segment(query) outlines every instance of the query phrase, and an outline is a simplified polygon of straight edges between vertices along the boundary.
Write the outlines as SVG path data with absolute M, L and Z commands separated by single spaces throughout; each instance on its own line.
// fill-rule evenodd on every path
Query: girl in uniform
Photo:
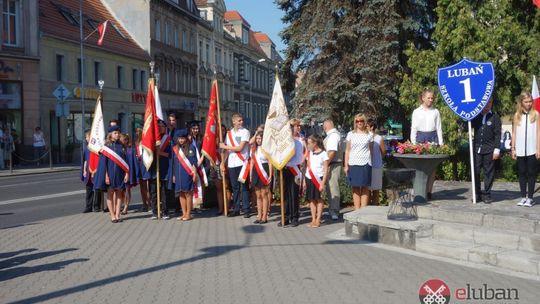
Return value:
M 141 145 L 143 131 L 141 128 L 137 128 L 135 132 L 136 133 L 135 146 L 135 153 L 136 155 L 138 168 L 137 173 L 137 177 L 139 181 L 141 198 L 142 198 L 142 208 L 139 210 L 142 212 L 146 212 L 150 210 L 151 204 L 151 200 L 148 183 L 148 179 L 144 176 L 148 176 L 148 172 L 142 160 L 142 143 Z
M 263 224 L 267 223 L 268 212 L 270 203 L 269 198 L 269 188 L 272 177 L 272 171 L 265 156 L 263 154 L 260 147 L 262 143 L 263 132 L 258 131 L 255 136 L 255 140 L 251 154 L 251 171 L 250 169 L 251 184 L 254 189 L 256 196 L 258 216 L 254 223 L 259 224 Z
M 323 208 L 323 201 L 320 194 L 324 191 L 328 175 L 329 158 L 324 148 L 323 141 L 321 137 L 317 135 L 312 135 L 308 137 L 307 143 L 307 147 L 309 151 L 306 158 L 306 171 L 304 183 L 305 183 L 306 197 L 309 202 L 312 216 L 312 222 L 308 225 L 315 228 L 320 226 Z
M 182 210 L 182 217 L 178 217 L 177 220 L 187 221 L 192 219 L 191 213 L 193 201 L 193 188 L 196 183 L 198 174 L 197 174 L 195 166 L 197 163 L 197 158 L 195 150 L 188 140 L 188 133 L 186 129 L 175 130 L 174 136 L 174 140 L 176 143 L 172 150 L 173 151 L 171 175 L 168 179 L 169 183 L 169 189 L 174 189 L 175 193 L 179 194 L 179 199 Z
M 126 185 L 124 204 L 121 214 L 126 216 L 131 199 L 131 188 L 132 188 L 138 185 L 138 166 L 139 168 L 137 157 L 136 147 L 132 145 L 131 137 L 127 134 L 120 134 L 120 140 L 124 147 L 126 152 L 126 157 L 129 168 L 129 176 Z
M 126 154 L 123 145 L 119 142 L 120 136 L 120 128 L 117 126 L 111 126 L 109 130 L 105 145 L 102 151 L 102 155 L 105 172 L 105 183 L 108 187 L 107 198 L 107 204 L 111 218 L 111 222 L 116 223 L 121 221 L 120 216 L 120 210 L 123 197 L 123 192 L 129 177 L 129 167 L 126 161 Z

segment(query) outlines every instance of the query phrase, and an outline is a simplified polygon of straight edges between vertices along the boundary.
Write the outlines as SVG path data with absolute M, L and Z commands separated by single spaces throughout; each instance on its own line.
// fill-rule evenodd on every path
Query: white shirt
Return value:
M 45 143 L 44 136 L 42 132 L 38 132 L 40 133 L 34 133 L 33 136 L 33 146 L 36 147 L 44 147 L 45 145 Z
M 512 135 L 515 137 L 515 151 L 517 156 L 521 157 L 533 155 L 536 153 L 537 137 L 537 121 L 534 122 L 530 122 L 530 113 L 527 115 L 522 113 L 521 119 L 519 125 L 516 125 L 516 134 Z M 537 120 L 539 119 L 537 114 Z
M 443 144 L 442 130 L 441 119 L 440 114 L 438 110 L 433 108 L 426 108 L 422 105 L 414 110 L 412 116 L 410 141 L 414 144 L 416 143 L 416 137 L 418 131 L 423 132 L 429 132 L 436 131 L 438 138 L 438 144 L 441 145 Z
M 354 165 L 356 166 L 371 165 L 371 153 L 369 147 L 370 143 L 373 142 L 373 135 L 369 133 L 359 133 L 351 131 L 347 134 L 346 141 L 350 142 L 350 146 L 348 165 L 352 166 Z
M 313 153 L 313 151 L 310 151 L 309 154 L 310 163 L 310 167 L 315 176 L 322 178 L 324 174 L 324 161 L 325 161 L 329 160 L 328 155 L 326 151 L 321 151 L 321 152 L 317 154 Z M 306 178 L 311 179 L 311 175 L 306 173 Z
M 268 161 L 264 154 L 262 152 L 260 148 L 261 147 L 258 147 L 255 152 L 255 155 L 253 156 L 252 154 L 252 157 L 255 157 L 257 158 L 257 160 L 260 164 L 264 164 L 268 163 Z
M 243 149 L 239 152 L 243 155 L 244 159 L 247 159 L 249 154 L 249 144 L 248 144 L 250 137 L 250 132 L 244 128 L 240 128 L 236 131 L 233 129 L 230 130 L 232 136 L 235 141 L 235 146 L 239 145 L 243 142 L 246 142 Z M 243 161 L 239 157 L 236 152 L 228 150 L 229 153 L 228 158 L 228 167 L 231 168 L 239 167 L 243 166 Z M 233 146 L 229 139 L 229 136 L 227 132 L 226 137 L 226 145 Z

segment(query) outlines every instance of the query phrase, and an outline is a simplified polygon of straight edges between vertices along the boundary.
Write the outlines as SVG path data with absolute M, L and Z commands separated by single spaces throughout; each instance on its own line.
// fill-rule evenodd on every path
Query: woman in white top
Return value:
M 369 204 L 378 205 L 379 203 L 379 192 L 382 188 L 383 170 L 383 158 L 386 153 L 385 145 L 383 139 L 377 132 L 377 126 L 376 121 L 372 118 L 367 119 L 367 125 L 369 130 L 373 137 L 373 149 L 371 183 L 370 189 L 371 191 L 371 203 Z
M 421 143 L 430 143 L 438 145 L 443 145 L 441 117 L 439 111 L 433 107 L 433 104 L 435 93 L 431 88 L 424 88 L 419 97 L 421 104 L 418 108 L 413 111 L 411 126 L 411 136 L 410 140 L 412 144 Z M 435 172 L 429 177 L 427 188 L 427 199 L 431 199 L 432 190 L 435 179 Z
M 517 204 L 519 206 L 533 207 L 534 203 L 532 200 L 537 172 L 536 161 L 540 156 L 540 149 L 538 145 L 540 142 L 538 139 L 539 134 L 538 130 L 540 126 L 540 119 L 538 119 L 538 113 L 533 106 L 533 100 L 530 93 L 526 92 L 522 92 L 517 98 L 516 111 L 513 120 L 512 145 L 511 143 L 512 158 L 517 161 L 520 190 L 521 194 L 521 198 Z
M 308 137 L 307 143 L 307 147 L 309 151 L 306 158 L 306 171 L 304 183 L 305 183 L 306 197 L 310 204 L 312 218 L 312 222 L 308 226 L 315 228 L 320 226 L 323 209 L 323 201 L 320 194 L 324 191 L 328 175 L 329 159 L 324 147 L 322 138 L 317 135 L 312 135 Z
M 43 132 L 42 132 L 40 127 L 36 127 L 33 136 L 33 137 L 34 159 L 37 160 L 37 166 L 41 165 L 40 164 L 40 160 L 44 153 L 46 144 L 45 141 Z
M 346 135 L 346 145 L 344 157 L 344 172 L 352 188 L 354 208 L 357 209 L 367 206 L 369 202 L 371 179 L 373 144 L 373 135 L 369 133 L 366 122 L 366 117 L 362 114 L 357 114 L 354 119 L 355 125 L 354 129 Z
M 272 171 L 265 156 L 262 152 L 260 147 L 262 143 L 263 132 L 258 131 L 255 136 L 255 143 L 251 152 L 251 169 L 250 171 L 251 185 L 254 189 L 257 203 L 257 219 L 253 222 L 256 224 L 264 224 L 268 222 L 269 198 L 269 194 L 270 184 L 272 177 Z

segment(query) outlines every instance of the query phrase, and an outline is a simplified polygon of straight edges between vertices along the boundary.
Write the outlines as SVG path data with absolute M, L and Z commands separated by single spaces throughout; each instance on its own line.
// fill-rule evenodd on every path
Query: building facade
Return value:
M 12 128 L 22 140 L 20 145 L 16 146 L 16 154 L 26 158 L 32 144 L 32 137 L 34 128 L 41 125 L 39 111 L 40 107 L 39 100 L 39 76 L 40 70 L 38 25 L 39 19 L 38 2 L 29 0 L 0 0 L 0 6 L 2 10 L 0 17 L 0 33 L 1 37 L 0 50 L 0 128 L 11 131 Z
M 198 8 L 193 0 L 157 0 L 141 1 L 119 0 L 103 0 L 114 13 L 121 23 L 135 39 L 138 45 L 147 52 L 155 63 L 160 93 L 161 104 L 164 112 L 176 114 L 178 127 L 185 127 L 186 123 L 197 117 L 199 111 L 198 104 L 198 93 L 197 26 L 200 20 Z
M 99 91 L 98 81 L 104 80 L 102 107 L 105 121 L 118 120 L 124 133 L 133 134 L 136 127 L 142 127 L 143 121 L 150 57 L 132 38 L 100 0 L 87 0 L 83 2 L 83 37 L 88 37 L 84 41 L 81 55 L 79 12 L 79 0 L 68 0 L 58 1 L 40 0 L 40 67 L 40 113 L 42 128 L 53 149 L 53 162 L 76 161 L 80 158 L 81 144 L 84 139 L 83 132 L 91 127 L 93 114 Z M 94 29 L 108 19 L 106 32 L 101 46 L 97 46 L 98 32 Z M 53 93 L 61 84 L 67 89 L 69 96 L 62 104 Z

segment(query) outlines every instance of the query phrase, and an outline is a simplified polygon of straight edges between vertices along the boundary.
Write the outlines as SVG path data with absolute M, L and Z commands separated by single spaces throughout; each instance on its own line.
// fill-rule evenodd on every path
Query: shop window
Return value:
M 22 100 L 21 96 L 22 92 L 22 84 L 18 82 L 0 81 L 0 128 L 6 127 L 11 129 L 15 129 L 20 138 L 22 138 L 22 122 L 21 118 Z

